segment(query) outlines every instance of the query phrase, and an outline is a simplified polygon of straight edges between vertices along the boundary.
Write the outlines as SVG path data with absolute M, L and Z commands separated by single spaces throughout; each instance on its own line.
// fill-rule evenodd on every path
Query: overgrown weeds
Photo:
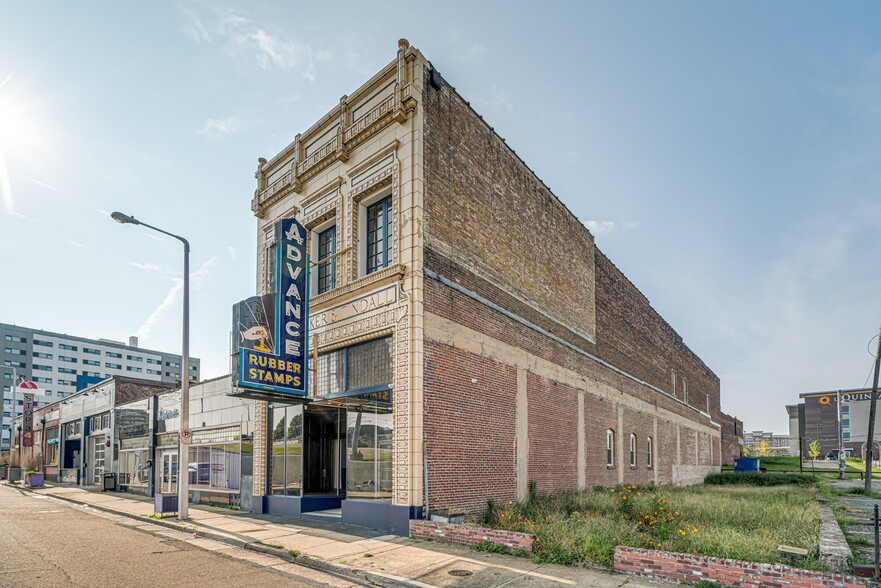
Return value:
M 513 531 L 528 532 L 536 536 L 532 558 L 539 562 L 612 565 L 614 546 L 620 545 L 762 562 L 777 562 L 777 546 L 782 543 L 812 550 L 819 538 L 819 516 L 812 486 L 799 485 L 759 488 L 744 486 L 698 486 L 690 487 L 658 486 L 650 485 L 628 485 L 535 497 L 523 503 L 494 504 L 488 513 L 490 526 Z M 818 561 L 809 559 L 799 565 L 812 569 L 822 569 Z

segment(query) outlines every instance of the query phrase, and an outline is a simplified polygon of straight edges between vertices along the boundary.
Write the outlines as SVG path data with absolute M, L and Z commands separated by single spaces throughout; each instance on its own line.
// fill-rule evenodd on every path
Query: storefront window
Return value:
M 300 496 L 302 487 L 302 431 L 303 407 L 299 405 L 286 406 L 282 405 L 275 405 L 272 409 L 272 428 L 270 433 L 271 443 L 270 474 L 270 494 L 281 495 Z
M 192 490 L 213 491 L 239 491 L 241 476 L 241 441 L 240 426 L 194 431 L 189 448 L 189 483 Z
M 125 486 L 146 486 L 149 481 L 149 468 L 145 465 L 149 458 L 149 440 L 147 436 L 142 438 L 124 439 L 120 440 L 118 476 L 118 484 Z
M 46 430 L 46 437 L 47 445 L 45 465 L 48 466 L 58 466 L 58 452 L 59 426 L 54 427 L 51 427 Z
M 393 424 L 391 407 L 381 403 L 356 397 L 349 397 L 347 405 L 347 499 L 392 501 L 393 456 Z

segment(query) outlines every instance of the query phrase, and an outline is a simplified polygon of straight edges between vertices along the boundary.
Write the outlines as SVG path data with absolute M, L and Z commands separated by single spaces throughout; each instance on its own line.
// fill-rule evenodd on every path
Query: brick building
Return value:
M 744 440 L 743 423 L 738 419 L 725 413 L 720 413 L 721 419 L 721 451 L 723 464 L 734 464 L 734 459 L 743 457 L 744 447 Z
M 254 509 L 266 512 L 338 518 L 345 522 L 406 533 L 407 519 L 422 516 L 424 508 L 451 508 L 478 515 L 489 500 L 517 500 L 526 497 L 531 479 L 541 492 L 634 482 L 692 483 L 721 468 L 719 378 L 692 352 L 639 291 L 595 245 L 593 236 L 419 52 L 402 39 L 395 59 L 271 160 L 260 160 L 252 209 L 257 219 L 258 251 L 257 294 L 273 293 L 278 269 L 274 227 L 280 219 L 294 217 L 305 226 L 312 263 L 308 321 L 313 385 L 307 400 L 257 402 L 254 441 Z

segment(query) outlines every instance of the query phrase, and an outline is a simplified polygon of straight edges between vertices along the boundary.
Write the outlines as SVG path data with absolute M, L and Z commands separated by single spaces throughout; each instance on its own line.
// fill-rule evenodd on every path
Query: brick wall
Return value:
M 733 464 L 735 458 L 740 458 L 743 454 L 743 445 L 742 441 L 743 435 L 743 429 L 742 422 L 737 418 L 720 412 L 721 417 L 722 431 L 721 443 L 722 447 L 722 464 Z
M 511 553 L 521 550 L 531 554 L 535 537 L 531 534 L 482 528 L 469 525 L 459 525 L 433 522 L 417 519 L 410 519 L 410 538 L 428 540 L 459 545 L 473 545 L 485 542 L 506 546 Z
M 751 562 L 621 546 L 616 546 L 614 552 L 614 569 L 622 573 L 672 582 L 694 584 L 705 581 L 734 586 L 748 586 L 756 588 L 779 588 L 789 586 L 804 588 L 818 587 L 839 588 L 865 588 L 868 584 L 867 580 L 841 574 L 798 569 L 786 565 Z
M 489 498 L 499 501 L 522 499 L 525 479 L 537 481 L 539 493 L 624 482 L 672 482 L 679 467 L 709 468 L 720 465 L 719 430 L 709 415 L 719 414 L 719 380 L 687 346 L 626 277 L 594 246 L 590 233 L 451 87 L 445 84 L 439 91 L 426 85 L 423 97 L 425 194 L 423 306 L 428 326 L 435 316 L 473 334 L 472 341 L 454 341 L 456 333 L 439 334 L 426 325 L 424 332 L 423 430 L 427 448 L 430 508 L 458 508 L 475 515 L 483 511 Z M 688 382 L 689 407 L 641 382 L 672 393 L 671 372 Z M 511 353 L 493 357 L 473 341 L 479 339 L 510 347 Z M 605 443 L 607 428 L 616 432 L 616 457 L 611 468 L 607 465 Z M 630 467 L 629 445 L 631 432 L 637 436 L 637 463 Z M 652 437 L 655 453 L 651 470 L 646 459 L 646 438 Z M 629 378 L 578 351 L 580 349 L 630 374 Z M 550 334 L 552 338 L 492 307 L 492 304 Z M 491 302 L 491 306 L 462 291 L 459 287 Z
M 424 422 L 428 468 L 429 508 L 456 508 L 475 514 L 485 510 L 489 496 L 501 496 L 510 499 L 514 496 L 514 413 L 516 385 L 516 374 L 513 369 L 451 348 L 445 348 L 427 340 L 423 349 L 426 366 L 432 366 L 424 371 L 424 398 L 426 415 Z M 451 381 L 462 382 L 454 388 L 447 385 Z

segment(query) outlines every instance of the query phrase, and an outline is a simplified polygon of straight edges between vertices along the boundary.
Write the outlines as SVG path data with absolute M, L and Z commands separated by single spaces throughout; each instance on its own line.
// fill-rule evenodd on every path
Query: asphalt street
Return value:
M 343 579 L 285 563 L 281 560 L 212 542 L 152 524 L 105 513 L 0 485 L 0 586 L 17 586 L 34 585 L 45 587 L 229 586 L 353 586 L 351 579 Z

